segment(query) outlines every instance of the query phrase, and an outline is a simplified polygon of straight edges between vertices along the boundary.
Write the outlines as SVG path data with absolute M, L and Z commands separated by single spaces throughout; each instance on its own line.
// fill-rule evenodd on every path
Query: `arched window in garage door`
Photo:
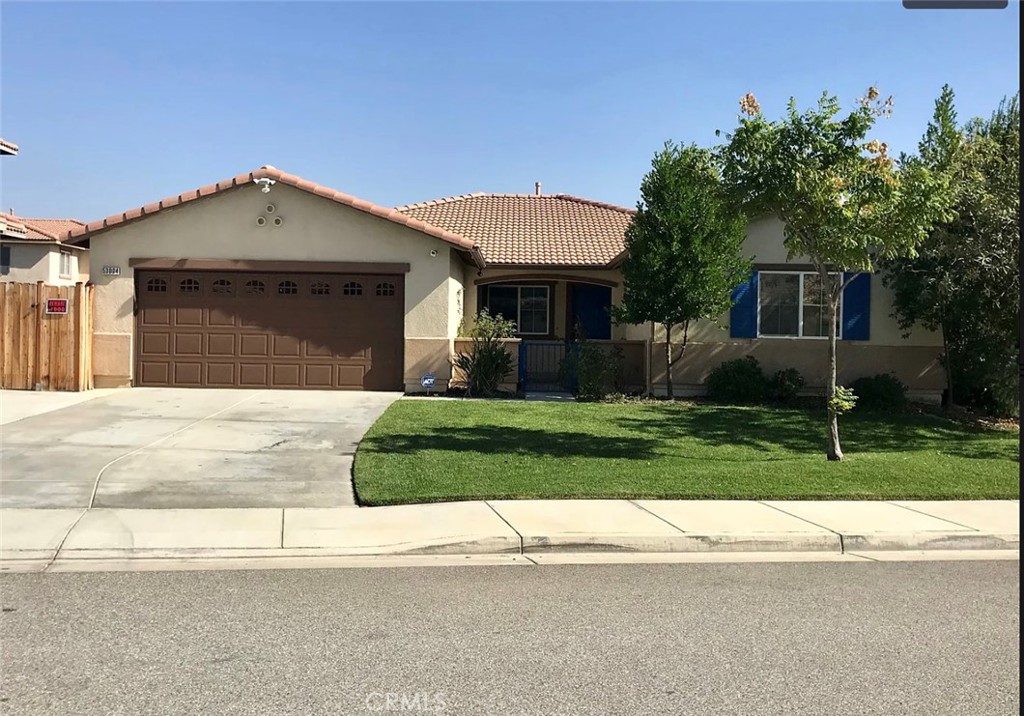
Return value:
M 245 294 L 250 295 L 265 295 L 265 284 L 262 280 L 250 280 L 245 283 L 244 290 Z
M 283 280 L 278 283 L 278 295 L 298 295 L 298 286 L 297 282 L 289 280 Z
M 189 294 L 197 294 L 200 292 L 201 286 L 200 282 L 196 279 L 192 278 L 181 279 L 179 283 L 179 292 Z

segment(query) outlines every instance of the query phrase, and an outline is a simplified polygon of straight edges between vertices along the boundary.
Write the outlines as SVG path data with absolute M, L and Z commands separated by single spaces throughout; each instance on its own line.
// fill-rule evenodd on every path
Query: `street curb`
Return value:
M 952 532 L 882 533 L 852 534 L 843 534 L 844 551 L 942 550 L 1019 550 L 1019 534 L 990 534 L 975 532 L 958 531 Z
M 705 534 L 681 533 L 677 535 L 606 535 L 564 534 L 552 536 L 523 535 L 523 554 L 539 553 L 592 552 L 683 553 L 734 552 L 827 552 L 842 553 L 842 544 L 839 535 L 829 533 L 809 534 L 781 533 L 761 533 L 748 535 L 734 534 Z
M 722 534 L 706 535 L 689 534 L 669 535 L 593 535 L 575 534 L 550 536 L 524 535 L 521 547 L 502 535 L 443 542 L 415 543 L 342 547 L 204 548 L 61 549 L 59 556 L 60 561 L 104 559 L 158 559 L 243 557 L 260 558 L 283 557 L 351 557 L 358 556 L 511 555 L 587 553 L 698 553 L 815 552 L 841 554 L 851 552 L 945 550 L 1019 550 L 1019 536 L 962 532 L 926 533 L 813 534 L 777 534 L 763 533 L 755 535 Z M 0 563 L 49 560 L 54 557 L 54 549 L 42 550 L 0 550 Z

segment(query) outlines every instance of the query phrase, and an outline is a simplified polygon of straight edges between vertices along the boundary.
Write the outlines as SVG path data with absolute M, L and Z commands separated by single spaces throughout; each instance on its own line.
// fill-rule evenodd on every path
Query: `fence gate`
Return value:
M 520 389 L 525 392 L 548 391 L 571 391 L 575 388 L 576 377 L 565 363 L 566 358 L 572 349 L 571 344 L 560 341 L 530 341 L 524 340 L 520 343 L 519 364 L 519 379 Z
M 34 389 L 75 391 L 92 389 L 93 385 L 91 352 L 92 338 L 92 287 L 79 283 L 74 286 L 53 286 L 42 284 L 3 282 L 0 286 L 0 334 L 3 338 L 0 353 L 0 387 L 11 389 Z

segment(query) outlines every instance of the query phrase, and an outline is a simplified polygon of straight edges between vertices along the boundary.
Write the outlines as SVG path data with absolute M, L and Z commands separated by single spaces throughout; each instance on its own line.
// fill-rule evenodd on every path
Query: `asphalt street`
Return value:
M 0 714 L 188 714 L 332 714 L 413 713 L 543 715 L 568 714 L 663 714 L 702 716 L 782 714 L 999 716 L 1019 713 L 1019 562 L 958 562 L 622 565 L 50 574 L 2 576 Z

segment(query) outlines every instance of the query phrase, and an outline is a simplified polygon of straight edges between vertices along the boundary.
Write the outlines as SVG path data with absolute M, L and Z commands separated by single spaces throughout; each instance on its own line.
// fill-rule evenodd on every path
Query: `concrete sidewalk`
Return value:
M 448 503 L 371 508 L 131 509 L 0 509 L 0 569 L 11 570 L 33 564 L 41 568 L 72 560 L 405 555 L 547 555 L 554 553 L 782 553 L 786 552 L 848 554 L 901 550 L 1019 550 L 1019 501 L 783 501 L 525 500 Z

